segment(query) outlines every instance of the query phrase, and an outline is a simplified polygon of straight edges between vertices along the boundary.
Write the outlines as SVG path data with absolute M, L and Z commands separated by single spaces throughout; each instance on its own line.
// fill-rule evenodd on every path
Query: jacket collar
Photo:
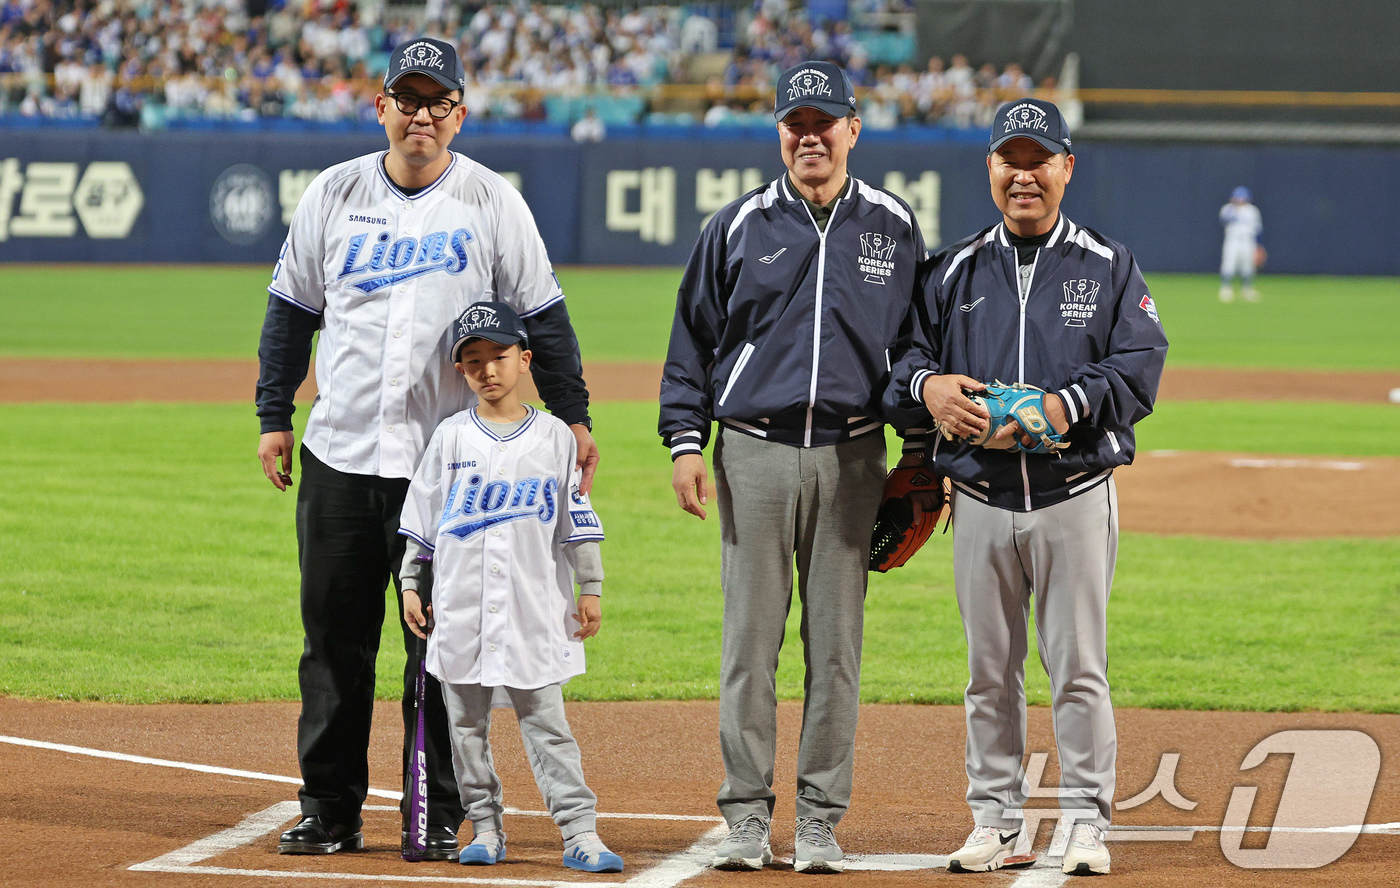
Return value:
M 804 199 L 791 184 L 789 172 L 784 172 L 776 182 L 778 193 L 786 200 L 792 202 L 800 202 Z M 838 201 L 850 196 L 855 192 L 857 179 L 848 172 L 846 182 L 841 191 L 833 200 Z
M 1046 249 L 1061 245 L 1074 238 L 1078 227 L 1061 211 L 1050 237 L 1044 245 Z M 1004 247 L 1011 248 L 1004 221 L 994 226 L 992 230 L 992 235 L 997 243 Z

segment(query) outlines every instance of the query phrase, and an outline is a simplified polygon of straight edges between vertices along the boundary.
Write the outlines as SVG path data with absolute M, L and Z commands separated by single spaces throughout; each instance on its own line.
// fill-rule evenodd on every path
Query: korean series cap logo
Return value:
M 1034 130 L 1049 133 L 1047 116 L 1044 111 L 1035 105 L 1027 104 L 1022 104 L 1014 107 L 1008 111 L 1004 128 L 1004 133 L 1009 133 L 1015 131 Z
M 789 80 L 790 99 L 804 98 L 816 96 L 833 97 L 832 90 L 827 75 L 819 71 L 808 69 L 799 72 Z
M 485 328 L 495 328 L 500 326 L 496 309 L 488 305 L 478 304 L 467 309 L 459 319 L 459 329 L 467 331 Z
M 438 48 L 426 42 L 420 42 L 411 45 L 404 50 L 400 64 L 400 69 L 417 68 L 432 68 L 442 71 L 444 67 L 442 53 Z

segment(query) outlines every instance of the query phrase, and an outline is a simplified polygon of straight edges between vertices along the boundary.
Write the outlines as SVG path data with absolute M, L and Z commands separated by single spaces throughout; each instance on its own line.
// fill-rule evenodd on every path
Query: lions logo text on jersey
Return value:
M 547 525 L 555 519 L 558 479 L 533 477 L 513 482 L 497 480 L 483 486 L 484 478 L 479 474 L 473 474 L 463 482 L 461 478 L 451 483 L 438 532 L 464 540 L 493 526 L 532 517 Z
M 461 274 L 468 266 L 467 245 L 474 240 L 472 233 L 463 227 L 449 233 L 444 231 L 431 232 L 420 239 L 409 236 L 393 239 L 390 231 L 381 231 L 376 237 L 376 243 L 361 263 L 360 255 L 369 236 L 368 232 L 355 235 L 348 240 L 344 264 L 338 279 L 370 272 L 370 276 L 349 286 L 367 294 L 403 281 L 438 271 L 445 271 L 452 275 Z M 376 274 L 387 269 L 393 272 L 386 275 Z

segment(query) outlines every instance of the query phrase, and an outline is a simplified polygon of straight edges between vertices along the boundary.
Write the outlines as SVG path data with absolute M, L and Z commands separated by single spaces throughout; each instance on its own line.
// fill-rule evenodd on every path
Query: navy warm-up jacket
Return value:
M 1059 455 L 1034 455 L 949 443 L 936 434 L 929 439 L 937 469 L 966 494 L 1007 510 L 1027 511 L 1058 503 L 1107 480 L 1113 468 L 1131 463 L 1135 451 L 1134 424 L 1152 412 L 1168 345 L 1155 305 L 1132 254 L 1124 246 L 1061 216 L 1047 243 L 1037 251 L 1026 300 L 1020 298 L 1017 254 L 1000 223 L 944 250 L 920 267 L 920 291 L 910 323 L 902 331 L 885 400 L 891 423 L 928 423 L 921 387 L 928 375 L 963 374 L 981 382 L 1026 383 L 1057 393 L 1065 400 L 1070 447 Z
M 708 441 L 712 419 L 749 435 L 796 446 L 822 446 L 880 431 L 883 423 L 880 401 L 888 379 L 891 349 L 912 303 L 917 265 L 927 254 L 915 219 L 904 201 L 853 177 L 835 204 L 823 233 L 786 175 L 724 207 L 709 221 L 693 251 L 681 284 L 661 387 L 659 432 L 674 456 L 701 450 Z

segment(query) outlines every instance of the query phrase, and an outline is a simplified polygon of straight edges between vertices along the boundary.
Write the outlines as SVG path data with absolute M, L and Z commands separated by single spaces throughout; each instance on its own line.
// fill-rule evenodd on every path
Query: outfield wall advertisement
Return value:
M 162 133 L 8 131 L 0 141 L 0 261 L 73 262 L 274 262 L 301 194 L 321 168 L 382 147 L 382 136 Z M 1400 149 L 1087 142 L 1077 146 L 1077 165 L 1063 206 L 1070 218 L 1129 244 L 1146 271 L 1213 272 L 1218 266 L 1221 235 L 1216 215 L 1233 187 L 1249 185 L 1262 212 L 1271 272 L 1400 275 L 1400 254 L 1379 197 L 1400 184 Z M 775 139 L 618 140 L 583 146 L 561 138 L 463 137 L 453 147 L 503 174 L 523 192 L 556 264 L 683 264 L 704 222 L 727 202 L 777 176 L 782 170 Z M 971 142 L 915 143 L 869 138 L 852 153 L 853 174 L 897 193 L 911 206 L 930 246 L 945 245 L 998 219 L 988 191 L 984 148 Z

